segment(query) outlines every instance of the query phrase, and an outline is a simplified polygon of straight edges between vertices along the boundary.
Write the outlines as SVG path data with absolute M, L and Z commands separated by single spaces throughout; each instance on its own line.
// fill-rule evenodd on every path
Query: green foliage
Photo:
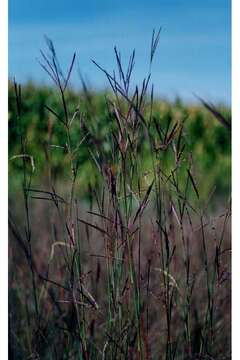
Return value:
M 28 154 L 33 157 L 36 168 L 33 178 L 33 182 L 40 183 L 49 176 L 46 169 L 51 169 L 51 175 L 54 180 L 60 178 L 68 182 L 68 175 L 65 169 L 68 162 L 66 147 L 66 133 L 63 127 L 56 117 L 49 109 L 53 109 L 59 118 L 64 118 L 64 112 L 59 100 L 59 91 L 52 87 L 40 86 L 29 83 L 22 87 L 22 111 L 21 124 L 19 124 L 16 112 L 16 103 L 13 84 L 9 82 L 9 158 L 21 153 L 21 135 L 26 133 Z M 187 140 L 188 152 L 192 155 L 194 162 L 194 170 L 201 188 L 201 192 L 206 199 L 215 185 L 215 196 L 227 196 L 230 187 L 231 165 L 230 155 L 231 149 L 230 134 L 204 107 L 196 105 L 185 105 L 178 98 L 175 103 L 170 103 L 156 99 L 153 104 L 153 115 L 164 129 L 170 121 L 174 124 L 185 120 L 185 136 Z M 76 116 L 72 138 L 74 147 L 81 142 L 75 161 L 79 163 L 79 172 L 77 190 L 80 196 L 84 195 L 89 184 L 95 185 L 99 181 L 96 169 L 89 160 L 89 153 L 85 141 L 81 137 L 81 113 L 87 120 L 88 131 L 97 135 L 106 154 L 110 151 L 108 137 L 111 129 L 116 126 L 113 117 L 106 104 L 106 97 L 110 97 L 108 93 L 80 92 L 70 90 L 65 93 L 70 118 L 78 108 L 80 114 Z M 9 168 L 10 174 L 16 174 L 9 178 L 10 194 L 15 192 L 21 181 L 21 160 L 15 159 L 10 162 Z M 166 153 L 163 160 L 167 172 L 171 159 Z M 221 106 L 222 113 L 229 115 L 230 110 Z M 147 164 L 151 160 L 144 157 L 142 162 Z M 150 107 L 146 105 L 145 113 L 149 115 Z M 145 145 L 143 141 L 142 145 L 143 157 Z

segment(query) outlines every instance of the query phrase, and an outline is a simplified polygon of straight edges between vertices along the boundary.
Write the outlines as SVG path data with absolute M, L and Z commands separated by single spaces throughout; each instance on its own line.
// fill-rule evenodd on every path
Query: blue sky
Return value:
M 74 51 L 76 51 L 79 65 L 82 73 L 92 87 L 105 88 L 107 84 L 105 77 L 91 62 L 92 58 L 111 72 L 115 67 L 113 48 L 116 44 L 122 54 L 122 58 L 126 60 L 134 47 L 136 50 L 136 63 L 133 81 L 140 83 L 148 70 L 148 62 L 152 29 L 162 27 L 161 37 L 153 66 L 152 75 L 156 94 L 172 99 L 178 95 L 187 101 L 194 101 L 193 93 L 214 102 L 231 103 L 231 15 L 230 0 L 151 0 L 145 1 L 137 0 L 90 0 L 86 1 L 78 0 L 41 0 L 37 1 L 25 0 L 9 0 L 9 77 L 15 76 L 18 81 L 25 82 L 30 79 L 42 83 L 48 83 L 49 80 L 37 61 L 40 49 L 46 49 L 44 35 L 50 37 L 54 43 L 61 63 L 66 67 Z M 80 81 L 76 70 L 71 83 L 75 87 L 80 87 Z

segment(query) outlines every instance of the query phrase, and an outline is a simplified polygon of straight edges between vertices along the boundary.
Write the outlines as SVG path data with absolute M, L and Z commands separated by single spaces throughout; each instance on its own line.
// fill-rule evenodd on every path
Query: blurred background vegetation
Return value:
M 49 109 L 53 110 L 60 118 L 64 115 L 58 91 L 52 87 L 36 85 L 30 82 L 22 86 L 22 112 L 21 121 L 18 120 L 16 113 L 16 102 L 13 83 L 9 81 L 9 156 L 11 160 L 9 164 L 9 198 L 14 198 L 20 189 L 22 178 L 21 172 L 22 160 L 14 157 L 21 154 L 21 134 L 25 134 L 27 138 L 27 153 L 33 157 L 35 169 L 32 180 L 32 185 L 41 186 L 48 183 L 49 175 L 54 180 L 64 183 L 68 181 L 69 175 L 66 170 L 68 161 L 65 148 L 66 140 L 66 133 L 60 123 Z M 162 124 L 166 124 L 170 119 L 174 123 L 185 120 L 185 136 L 189 153 L 192 157 L 197 181 L 203 199 L 207 199 L 212 191 L 215 200 L 226 200 L 229 195 L 231 178 L 231 142 L 230 133 L 213 117 L 211 113 L 200 104 L 185 104 L 179 98 L 172 102 L 156 99 L 153 104 L 153 116 Z M 85 91 L 68 90 L 66 96 L 69 111 L 73 114 L 78 108 L 83 116 L 88 119 L 88 125 L 101 140 L 101 145 L 106 147 L 109 130 L 113 125 L 113 119 L 106 103 L 106 97 L 111 97 L 110 93 L 89 91 L 85 89 Z M 99 181 L 96 169 L 89 159 L 89 153 L 83 138 L 77 157 L 79 165 L 79 174 L 77 182 L 78 196 L 83 197 L 89 185 L 95 185 Z M 81 114 L 73 133 L 73 139 L 78 143 L 82 141 L 81 122 Z M 220 104 L 217 109 L 228 118 L 230 114 L 230 109 Z M 167 172 L 169 160 L 166 155 L 165 167 Z M 146 117 L 151 108 L 146 107 Z M 142 162 L 147 164 L 150 160 L 146 158 Z

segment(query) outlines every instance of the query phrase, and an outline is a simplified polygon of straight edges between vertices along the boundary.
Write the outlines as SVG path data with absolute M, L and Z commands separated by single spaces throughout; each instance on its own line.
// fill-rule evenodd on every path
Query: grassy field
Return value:
M 230 250 L 231 246 L 230 205 L 231 147 L 229 126 L 230 110 L 223 106 L 207 108 L 208 104 L 186 105 L 179 99 L 172 103 L 155 99 L 149 72 L 140 86 L 133 88 L 131 82 L 134 60 L 134 52 L 125 71 L 122 67 L 120 56 L 116 49 L 117 77 L 102 69 L 109 80 L 110 90 L 104 93 L 96 93 L 84 87 L 79 93 L 67 87 L 74 61 L 74 57 L 67 74 L 63 77 L 52 43 L 49 43 L 50 56 L 43 55 L 43 66 L 53 81 L 54 87 L 41 87 L 30 83 L 21 87 L 16 83 L 9 82 L 9 303 L 9 341 L 10 357 L 14 359 L 216 359 L 231 359 L 231 351 Z M 158 40 L 153 33 L 150 61 L 151 66 Z

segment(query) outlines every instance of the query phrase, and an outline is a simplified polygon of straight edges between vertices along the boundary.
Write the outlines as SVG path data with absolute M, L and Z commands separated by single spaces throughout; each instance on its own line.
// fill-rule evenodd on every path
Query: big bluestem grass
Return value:
M 224 310 L 230 314 L 228 297 L 229 293 L 229 209 L 215 217 L 210 217 L 207 210 L 208 204 L 203 202 L 195 174 L 194 160 L 187 147 L 187 134 L 184 127 L 187 117 L 180 121 L 170 116 L 164 124 L 155 117 L 152 110 L 154 98 L 154 88 L 151 84 L 151 70 L 160 34 L 153 31 L 150 49 L 149 71 L 140 86 L 133 86 L 131 82 L 135 64 L 135 51 L 131 54 L 126 70 L 123 65 L 120 52 L 115 47 L 116 70 L 111 74 L 101 64 L 94 63 L 108 80 L 111 90 L 105 100 L 109 118 L 109 130 L 104 140 L 99 136 L 98 129 L 101 124 L 91 108 L 91 95 L 82 79 L 84 96 L 89 112 L 82 113 L 80 101 L 73 112 L 69 109 L 66 95 L 76 56 L 72 57 L 67 74 L 63 74 L 52 41 L 47 39 L 49 54 L 41 51 L 41 65 L 56 86 L 63 111 L 63 117 L 45 103 L 46 108 L 58 125 L 64 129 L 65 138 L 64 145 L 48 143 L 46 154 L 46 165 L 48 169 L 48 188 L 35 188 L 31 181 L 35 161 L 27 151 L 27 140 L 21 135 L 22 153 L 15 156 L 14 161 L 22 160 L 25 222 L 23 234 L 11 213 L 9 219 L 11 232 L 27 262 L 20 259 L 17 266 L 24 273 L 23 282 L 18 284 L 13 280 L 16 296 L 20 305 L 18 326 L 24 323 L 24 335 L 10 327 L 10 347 L 13 358 L 80 359 L 218 359 L 221 351 L 226 360 L 230 353 L 229 315 L 225 324 Z M 79 155 L 83 142 L 87 147 L 89 158 L 98 173 L 98 181 L 92 182 L 89 178 L 88 195 L 89 202 L 85 205 L 76 195 L 76 178 L 81 176 L 81 165 Z M 63 155 L 67 160 L 69 177 L 62 194 L 58 193 L 51 171 L 51 153 L 63 149 Z M 21 88 L 15 83 L 16 104 L 19 124 L 21 121 Z M 39 225 L 34 225 L 34 205 L 41 202 L 44 210 L 42 215 L 38 214 Z M 44 226 L 50 239 L 39 247 Z M 72 127 L 78 127 L 79 139 L 72 136 Z M 166 158 L 171 159 L 171 166 L 165 167 Z

